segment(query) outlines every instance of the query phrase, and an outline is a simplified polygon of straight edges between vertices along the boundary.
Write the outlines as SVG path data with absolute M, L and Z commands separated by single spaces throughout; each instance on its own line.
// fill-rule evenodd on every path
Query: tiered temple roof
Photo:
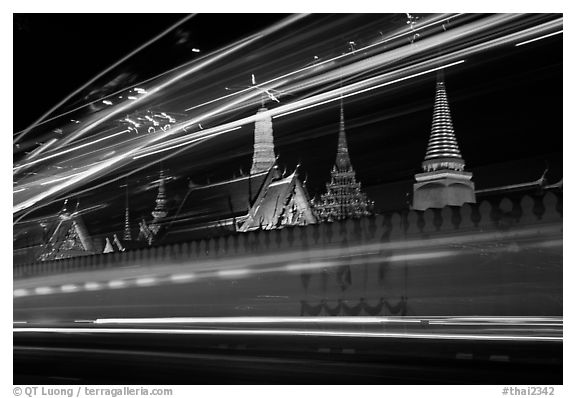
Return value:
M 67 207 L 67 199 L 62 209 L 58 215 L 57 220 L 52 225 L 49 234 L 50 237 L 46 243 L 42 253 L 38 259 L 42 261 L 58 259 L 90 254 L 94 253 L 93 243 L 82 218 L 78 210 L 78 203 L 74 212 L 70 212 Z
M 331 172 L 331 181 L 326 184 L 326 193 L 321 195 L 320 199 L 314 202 L 315 213 L 320 221 L 331 221 L 340 220 L 348 218 L 356 218 L 372 214 L 373 202 L 368 199 L 366 195 L 361 189 L 361 183 L 356 180 L 356 175 L 351 163 L 348 151 L 345 128 L 343 105 L 341 102 L 340 111 L 340 123 L 337 154 L 335 163 Z

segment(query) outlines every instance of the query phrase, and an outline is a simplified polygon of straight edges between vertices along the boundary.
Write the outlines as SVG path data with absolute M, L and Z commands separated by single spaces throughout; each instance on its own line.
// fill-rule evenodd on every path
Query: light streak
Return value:
M 532 39 L 519 43 L 518 43 L 514 46 L 519 46 L 523 45 L 540 40 L 546 38 L 562 33 L 563 33 L 563 29 L 559 31 L 555 32 L 542 36 Z
M 71 178 L 75 176 L 83 174 L 85 172 L 79 172 L 81 173 L 77 173 L 70 175 L 58 178 L 45 182 L 44 182 L 39 185 L 48 185 Z
M 49 287 L 38 287 L 34 289 L 34 290 L 37 295 L 43 295 L 50 294 L 53 292 L 53 288 Z
M 239 126 L 221 131 L 212 132 L 208 137 L 201 137 L 175 145 L 169 147 L 138 155 L 134 156 L 133 159 L 137 159 L 156 154 L 166 151 L 170 150 L 186 145 L 196 143 L 197 141 L 215 137 L 222 134 L 239 129 L 243 126 Z M 206 130 L 207 132 L 210 130 Z
M 157 282 L 156 278 L 152 277 L 144 277 L 136 279 L 135 284 L 139 286 L 144 286 L 153 285 L 157 283 Z
M 74 292 L 79 290 L 79 287 L 75 285 L 71 284 L 67 285 L 62 285 L 60 289 L 61 289 L 61 291 L 65 293 L 69 293 Z
M 41 153 L 48 149 L 48 147 L 49 147 L 57 141 L 57 139 L 55 138 L 53 138 L 46 143 L 42 145 L 33 152 L 32 154 L 28 155 L 28 159 L 32 159 L 37 156 Z
M 64 104 L 73 97 L 103 76 L 108 73 L 134 55 L 150 45 L 164 36 L 191 18 L 196 14 L 192 14 L 185 17 L 139 47 L 120 59 L 120 60 L 110 66 L 99 73 L 83 85 L 71 93 L 53 107 L 27 128 L 18 135 L 13 141 L 14 144 L 21 140 L 27 133 L 46 117 Z
M 325 60 L 282 75 L 259 84 L 256 86 L 263 86 L 308 70 L 331 63 L 342 58 L 348 57 L 354 55 L 351 53 L 345 53 Z M 404 36 L 409 35 L 418 30 L 424 29 L 457 17 L 463 15 L 460 13 L 431 23 L 427 25 L 424 25 L 416 29 L 402 33 L 363 47 L 361 50 L 367 50 Z M 249 91 L 251 87 L 244 89 L 203 103 L 186 109 L 184 110 L 187 111 L 195 109 L 227 98 L 236 95 Z M 313 59 L 318 60 L 317 55 Z
M 433 340 L 469 340 L 492 341 L 538 341 L 559 342 L 563 341 L 563 337 L 553 336 L 531 336 L 508 334 L 492 334 L 482 335 L 478 334 L 436 333 L 380 332 L 367 332 L 323 331 L 290 329 L 268 330 L 236 329 L 179 329 L 127 328 L 76 328 L 30 327 L 13 327 L 13 333 L 54 333 L 71 334 L 80 333 L 103 334 L 163 334 L 168 335 L 172 334 L 179 335 L 246 335 L 269 336 L 304 336 L 364 338 L 422 339 Z
M 125 287 L 126 286 L 126 282 L 122 280 L 113 280 L 108 282 L 108 287 L 113 289 Z
M 229 269 L 227 270 L 221 270 L 217 272 L 217 276 L 221 277 L 222 278 L 234 278 L 245 277 L 251 274 L 252 271 L 248 269 Z
M 383 324 L 388 322 L 395 323 L 420 323 L 420 319 L 408 319 L 389 317 L 352 317 L 340 316 L 336 318 L 326 317 L 308 317 L 305 316 L 301 317 L 182 317 L 160 318 L 104 318 L 95 320 L 94 324 L 187 324 L 191 325 L 198 324 L 268 324 L 287 323 L 296 324 L 319 323 L 338 324 L 342 323 L 349 324 Z
M 181 80 L 185 77 L 201 70 L 213 64 L 217 61 L 221 60 L 264 37 L 277 31 L 304 17 L 303 15 L 295 15 L 287 18 L 282 22 L 255 34 L 239 42 L 227 47 L 216 55 L 199 63 L 182 72 L 175 76 L 168 79 L 164 82 L 157 85 L 148 91 L 148 94 L 115 109 L 106 115 L 67 138 L 65 142 L 69 142 L 77 137 L 82 135 L 91 129 L 96 127 L 116 115 L 124 112 L 138 103 L 145 97 L 151 97 L 166 88 Z
M 101 284 L 100 284 L 96 282 L 87 282 L 83 285 L 85 289 L 90 291 L 99 290 L 102 288 Z
M 460 61 L 453 62 L 449 64 L 434 68 L 408 76 L 400 78 L 373 86 L 347 94 L 316 103 L 306 106 L 302 107 L 277 115 L 273 116 L 273 118 L 277 118 L 285 116 L 308 109 L 313 108 L 318 106 L 345 98 L 371 91 L 376 89 L 403 81 L 437 71 L 442 69 L 446 69 L 448 68 L 465 62 L 465 60 L 458 60 Z
M 178 283 L 184 283 L 196 279 L 196 276 L 193 274 L 174 274 L 170 276 L 170 280 L 173 282 Z
M 437 40 L 435 44 L 433 40 L 427 39 L 426 45 L 424 40 L 418 42 L 418 46 L 404 47 L 388 51 L 383 56 L 379 55 L 364 61 L 361 63 L 356 61 L 354 65 L 350 65 L 349 74 L 356 74 L 360 72 L 372 70 L 376 66 L 382 66 L 389 62 L 393 62 L 408 56 L 419 55 L 424 50 L 429 50 L 444 43 Z M 456 53 L 460 57 L 464 55 L 474 54 L 496 46 L 515 41 L 525 37 L 534 36 L 535 32 L 545 29 L 549 31 L 551 27 L 557 25 L 558 21 L 554 21 L 549 24 L 543 24 L 539 26 L 514 33 L 503 38 L 499 38 L 476 46 L 466 48 L 459 52 L 450 54 L 450 57 L 443 57 L 441 62 L 448 62 L 454 59 Z M 442 40 L 445 38 L 447 43 L 451 43 L 457 40 L 462 40 L 486 29 L 495 27 L 519 17 L 518 16 L 511 16 L 491 17 L 477 23 L 471 24 L 470 28 L 467 24 L 463 29 L 451 29 L 441 34 Z M 123 159 L 117 158 L 111 159 L 105 166 L 93 172 L 98 172 L 118 163 L 122 160 L 129 161 L 132 154 L 141 155 L 147 149 L 137 148 L 136 151 L 129 151 L 126 153 L 118 153 L 119 158 L 123 156 Z M 300 101 L 279 107 L 269 114 L 273 117 L 280 117 L 281 112 L 293 111 L 299 106 L 311 105 L 309 99 Z M 51 193 L 45 194 L 41 194 L 22 204 L 14 207 L 14 209 L 20 209 L 28 207 L 40 200 L 57 191 L 48 191 Z M 314 80 L 309 80 L 307 88 L 315 84 L 319 85 L 325 83 L 330 76 L 327 74 Z M 227 107 L 222 108 L 194 120 L 190 123 L 197 123 L 203 119 L 219 113 L 222 114 Z M 242 123 L 247 123 L 254 120 L 253 118 L 247 118 L 237 122 L 218 127 L 225 128 L 236 126 Z M 99 120 L 95 123 L 91 124 L 77 133 L 81 134 L 85 133 L 88 129 L 93 128 L 103 121 Z M 179 80 L 183 75 L 181 74 L 166 82 L 166 85 Z M 314 98 L 313 101 L 322 101 L 328 97 L 322 95 Z M 163 146 L 167 146 L 180 141 L 173 141 L 171 142 L 161 143 L 157 147 Z M 70 186 L 75 182 L 69 184 L 62 184 L 59 188 L 60 190 Z M 406 30 L 400 35 L 408 35 L 413 34 L 413 31 Z M 267 82 L 275 81 L 279 82 L 281 78 L 288 75 L 283 75 Z M 238 48 L 233 45 L 226 51 L 236 51 Z M 90 173 L 83 178 L 84 180 L 95 173 Z M 428 25 L 422 25 L 417 29 L 424 29 Z M 433 22 L 433 24 L 440 24 L 442 20 Z M 383 42 L 382 40 L 373 44 L 375 46 Z M 446 20 L 456 17 L 450 16 L 443 19 Z M 188 125 L 183 125 L 181 129 L 176 130 L 181 131 Z M 207 63 L 203 63 L 200 68 L 206 67 Z M 347 92 L 346 95 L 355 95 L 355 93 Z M 184 75 L 191 72 L 189 70 L 185 70 Z M 230 108 L 236 104 L 229 104 L 227 108 Z M 153 143 L 155 140 L 151 139 L 147 144 Z M 167 86 L 163 83 L 157 87 Z M 336 95 L 336 92 L 331 92 L 330 95 Z M 395 37 L 391 37 L 385 40 L 391 40 Z M 312 68 L 318 66 L 318 64 L 309 67 Z M 351 86 L 347 88 L 350 90 L 355 86 Z M 405 72 L 411 68 L 404 68 Z M 416 67 L 425 67 L 421 64 Z M 368 46 L 361 49 L 365 51 Z M 108 115 L 104 118 L 109 118 L 112 116 Z M 294 71 L 289 74 L 299 73 Z M 197 139 L 189 137 L 185 139 Z M 363 84 L 369 83 L 365 80 Z M 296 88 L 303 88 L 297 85 Z M 250 37 L 248 42 L 254 37 Z M 380 79 L 385 78 L 381 75 Z M 118 111 L 122 112 L 125 108 Z M 242 46 L 245 42 L 240 43 Z M 152 94 L 156 92 L 151 91 Z
M 66 150 L 62 150 L 55 153 L 33 161 L 28 162 L 24 164 L 14 167 L 13 170 L 17 170 L 30 165 L 34 164 L 68 153 L 94 144 L 114 137 L 128 132 L 131 130 L 127 129 L 111 135 L 110 135 L 72 147 Z
M 26 190 L 28 188 L 20 188 L 18 189 L 13 191 L 13 194 Z
M 21 297 L 28 296 L 29 294 L 28 290 L 24 289 L 15 289 L 13 292 L 13 296 L 16 297 Z

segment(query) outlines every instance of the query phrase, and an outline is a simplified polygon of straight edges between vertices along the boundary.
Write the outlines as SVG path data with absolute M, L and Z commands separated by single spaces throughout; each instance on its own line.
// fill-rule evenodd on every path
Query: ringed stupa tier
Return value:
M 315 212 L 320 222 L 329 222 L 351 218 L 356 218 L 372 214 L 373 203 L 368 199 L 366 195 L 361 189 L 361 183 L 356 180 L 356 175 L 351 163 L 348 149 L 345 128 L 343 105 L 341 102 L 340 111 L 340 123 L 337 152 L 335 163 L 331 171 L 331 181 L 326 184 L 326 193 L 321 195 L 320 199 L 314 202 Z
M 254 139 L 254 145 L 253 160 L 250 174 L 256 174 L 267 171 L 274 166 L 276 158 L 274 147 L 273 129 L 272 120 L 267 108 L 261 107 L 257 113 L 255 122 Z
M 472 181 L 472 173 L 464 171 L 465 163 L 459 148 L 452 120 L 444 80 L 440 79 L 436 85 L 436 94 L 433 113 L 432 128 L 425 158 L 422 164 L 423 173 L 415 175 L 416 182 L 414 185 L 413 208 L 417 210 L 425 210 L 429 208 L 442 208 L 446 206 L 460 206 L 466 203 L 475 203 L 474 183 Z

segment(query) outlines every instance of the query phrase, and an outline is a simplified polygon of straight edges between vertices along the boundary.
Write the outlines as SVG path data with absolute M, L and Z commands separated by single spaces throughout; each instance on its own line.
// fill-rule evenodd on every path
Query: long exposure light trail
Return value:
M 484 335 L 463 333 L 436 333 L 386 332 L 367 332 L 323 331 L 292 329 L 278 329 L 264 330 L 242 329 L 175 329 L 153 328 L 79 328 L 29 327 L 13 327 L 13 333 L 50 333 L 73 334 L 82 333 L 105 334 L 160 334 L 207 335 L 246 335 L 269 336 L 302 336 L 368 338 L 389 338 L 412 339 L 451 340 L 473 340 L 496 341 L 554 341 L 561 342 L 564 337 L 556 336 L 531 336 L 512 334 L 488 334 Z
M 542 36 L 516 44 L 516 46 L 519 46 L 534 42 L 542 39 L 557 35 L 563 33 L 563 29 L 559 31 L 555 32 Z
M 527 27 L 517 24 L 520 30 L 514 32 L 494 35 L 490 32 L 522 17 L 514 14 L 490 16 L 451 28 L 429 36 L 424 35 L 414 44 L 400 46 L 385 50 L 378 47 L 382 40 L 356 49 L 355 54 L 362 50 L 363 56 L 357 59 L 352 53 L 342 54 L 353 61 L 345 65 L 331 64 L 331 69 L 314 69 L 319 63 L 278 75 L 262 84 L 268 89 L 280 89 L 294 95 L 307 90 L 320 88 L 320 92 L 307 97 L 301 97 L 268 110 L 264 116 L 279 118 L 335 101 L 342 97 L 356 96 L 422 76 L 444 68 L 451 68 L 461 64 L 470 57 L 493 48 L 509 45 L 562 27 L 562 18 Z M 179 154 L 188 149 L 187 144 L 204 142 L 216 136 L 233 131 L 256 120 L 255 115 L 219 124 L 215 117 L 225 117 L 227 113 L 249 107 L 258 93 L 236 92 L 234 100 L 226 96 L 215 98 L 223 103 L 205 112 L 194 115 L 176 125 L 168 134 L 150 135 L 137 138 L 137 142 L 125 140 L 114 148 L 113 158 L 95 167 L 95 171 L 68 180 L 69 184 L 54 185 L 55 190 L 49 190 L 27 198 L 25 193 L 18 194 L 18 201 L 13 208 L 14 212 L 29 208 L 45 198 L 67 189 L 71 189 L 95 176 L 105 173 L 114 165 L 115 169 L 137 159 L 156 154 L 166 154 L 165 158 Z M 209 67 L 244 48 L 270 33 L 278 31 L 305 16 L 296 16 L 246 39 L 228 46 L 214 56 L 210 55 L 147 89 L 147 93 L 137 99 L 118 106 L 91 121 L 64 139 L 54 143 L 52 148 L 38 148 L 44 153 L 14 166 L 14 172 L 22 172 L 26 166 L 32 166 L 103 141 L 113 136 L 89 138 L 87 142 L 68 147 L 66 143 L 83 135 L 115 116 L 126 112 L 151 98 L 160 98 L 161 90 L 176 86 L 185 76 L 195 76 L 197 72 L 206 72 Z M 336 89 L 328 90 L 321 88 L 340 80 L 342 76 L 356 78 L 353 82 Z M 102 153 L 103 148 L 97 148 L 85 154 L 82 163 L 94 165 L 96 159 L 91 154 Z M 446 16 L 418 27 L 423 30 L 462 15 Z M 191 133 L 186 130 L 208 120 L 216 126 Z M 359 80 L 357 78 L 367 72 L 376 72 L 379 68 L 380 74 Z M 438 48 L 444 46 L 458 49 L 444 52 L 442 56 L 437 55 Z M 301 76 L 301 70 L 313 70 L 318 73 Z M 405 28 L 398 34 L 402 37 L 414 31 Z M 23 183 L 30 177 L 25 177 L 20 183 L 19 190 L 29 188 Z M 474 45 L 461 46 L 467 39 Z M 374 54 L 365 53 L 366 48 L 374 50 Z M 392 40 L 397 36 L 391 35 L 383 40 Z M 65 176 L 53 175 L 55 179 Z
M 448 324 L 456 321 L 462 324 L 491 324 L 546 325 L 558 325 L 563 323 L 563 318 L 554 316 L 544 317 L 510 317 L 506 316 L 498 317 L 488 317 L 428 316 L 424 317 L 414 316 L 354 316 L 322 317 L 300 316 L 296 317 L 284 316 L 255 316 L 251 317 L 239 316 L 237 317 L 181 317 L 159 318 L 99 318 L 90 322 L 96 324 L 186 324 L 190 325 L 217 324 L 276 324 L 280 323 L 303 324 L 311 323 L 330 324 L 375 324 L 380 325 L 388 323 L 421 323 L 425 321 L 434 322 L 440 324 Z
M 286 78 L 318 67 L 324 65 L 329 64 L 337 60 L 356 55 L 353 53 L 345 53 L 313 64 L 268 80 L 268 81 L 254 85 L 256 87 L 261 87 Z M 413 30 L 406 30 L 405 32 L 396 34 L 387 38 L 379 40 L 378 42 L 368 45 L 357 50 L 357 51 L 364 50 L 364 51 L 387 43 L 393 40 L 412 34 L 416 31 L 420 31 L 436 25 L 441 24 L 449 20 L 454 19 L 463 14 L 455 14 L 430 23 Z M 201 107 L 208 105 L 215 102 L 223 100 L 230 97 L 244 93 L 252 89 L 253 88 L 249 87 L 235 92 L 185 109 L 185 111 L 189 111 Z
M 13 144 L 15 144 L 21 140 L 27 133 L 47 116 L 53 113 L 57 109 L 63 105 L 80 92 L 88 87 L 100 78 L 108 73 L 145 48 L 149 46 L 193 17 L 196 14 L 192 14 L 185 17 L 162 32 L 150 40 L 140 46 L 113 64 L 96 75 L 83 85 L 71 93 L 49 110 L 30 126 L 21 133 L 13 140 Z
M 208 136 L 201 137 L 195 138 L 192 140 L 181 143 L 176 145 L 146 153 L 132 157 L 136 159 L 148 156 L 153 155 L 166 151 L 170 150 L 202 140 L 213 138 L 219 135 L 232 131 L 240 129 L 243 126 L 238 126 L 236 127 L 212 133 Z
M 219 60 L 224 58 L 266 35 L 270 34 L 304 17 L 302 14 L 297 16 L 290 17 L 281 22 L 254 35 L 218 55 L 190 68 L 174 77 L 148 90 L 148 94 L 128 104 L 118 108 L 67 138 L 65 143 L 70 141 L 84 134 L 91 129 L 103 123 L 113 116 L 126 110 L 146 96 L 152 96 L 166 87 L 170 86 L 184 77 L 200 70 Z M 125 153 L 103 162 L 98 166 L 86 172 L 82 177 L 76 177 L 64 184 L 58 185 L 31 198 L 26 199 L 13 207 L 13 212 L 19 212 L 56 193 L 78 183 L 84 178 L 90 177 L 122 161 L 129 159 L 141 149 L 147 145 L 161 139 L 160 137 L 155 137 L 137 147 L 132 149 Z
M 66 154 L 67 153 L 78 150 L 105 140 L 130 132 L 131 130 L 127 129 L 92 141 L 89 141 L 83 144 L 74 146 L 68 149 L 64 150 L 60 150 L 57 152 L 39 159 L 34 160 L 26 163 L 22 165 L 14 167 L 13 170 L 17 170 L 23 167 L 26 167 L 49 159 Z
M 189 68 L 173 77 L 169 78 L 165 81 L 154 86 L 149 89 L 147 94 L 140 97 L 136 101 L 131 101 L 110 111 L 106 116 L 100 118 L 92 123 L 88 126 L 76 132 L 67 138 L 64 143 L 69 142 L 82 135 L 113 117 L 121 113 L 126 112 L 144 99 L 153 97 L 164 89 L 180 81 L 185 77 L 198 72 L 223 59 L 237 52 L 251 44 L 268 35 L 287 26 L 304 17 L 306 15 L 296 15 L 285 19 L 284 21 L 280 22 L 229 47 L 226 51 L 222 51 L 212 57 L 207 58 L 198 64 L 192 65 Z
M 424 75 L 440 70 L 446 69 L 456 65 L 462 64 L 466 60 L 460 60 L 455 62 L 435 68 L 424 71 L 383 83 L 363 89 L 355 91 L 351 93 L 345 94 L 323 101 L 317 102 L 313 104 L 295 109 L 294 110 L 277 115 L 274 115 L 273 118 L 277 118 L 286 116 L 291 114 L 322 105 L 345 98 L 357 95 L 364 93 L 383 87 L 397 83 L 420 76 Z M 338 91 L 343 91 L 343 89 L 334 90 L 335 94 Z

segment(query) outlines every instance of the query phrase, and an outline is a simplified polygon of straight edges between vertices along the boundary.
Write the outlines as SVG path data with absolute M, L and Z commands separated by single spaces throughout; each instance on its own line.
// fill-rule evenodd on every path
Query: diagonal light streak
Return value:
M 148 46 L 161 38 L 197 14 L 191 14 L 182 19 L 168 28 L 127 55 L 95 76 L 79 88 L 75 90 L 44 114 L 36 121 L 16 137 L 13 142 L 14 145 L 21 140 L 27 133 L 46 117 L 64 104 L 73 97 L 103 76 Z
M 17 170 L 52 158 L 83 148 L 94 144 L 114 137 L 125 133 L 131 131 L 127 129 L 95 140 L 86 142 L 86 143 L 72 147 L 66 150 L 59 151 L 57 152 L 39 159 L 34 160 L 18 166 L 14 167 L 13 170 Z
M 238 126 L 236 127 L 216 132 L 213 133 L 206 137 L 198 137 L 191 141 L 184 142 L 176 145 L 161 149 L 151 152 L 146 152 L 146 153 L 134 156 L 133 159 L 136 159 L 156 154 L 170 150 L 202 140 L 213 138 L 219 135 L 232 131 L 236 130 L 241 128 L 243 126 Z
M 345 53 L 300 69 L 287 73 L 259 84 L 255 84 L 254 87 L 261 87 L 277 81 L 323 65 L 331 63 L 337 60 L 355 55 L 352 53 Z M 413 32 L 425 29 L 462 15 L 464 15 L 460 13 L 442 19 L 420 27 L 416 29 L 397 34 L 393 36 L 358 49 L 357 51 L 370 49 L 381 45 L 404 36 L 413 34 Z M 189 111 L 239 94 L 249 91 L 253 87 L 249 87 L 230 94 L 228 94 L 192 107 L 185 109 L 185 111 Z
M 532 39 L 519 43 L 518 43 L 514 46 L 519 46 L 523 45 L 540 40 L 546 38 L 559 34 L 563 33 L 563 29 L 559 31 L 555 32 L 542 36 Z

